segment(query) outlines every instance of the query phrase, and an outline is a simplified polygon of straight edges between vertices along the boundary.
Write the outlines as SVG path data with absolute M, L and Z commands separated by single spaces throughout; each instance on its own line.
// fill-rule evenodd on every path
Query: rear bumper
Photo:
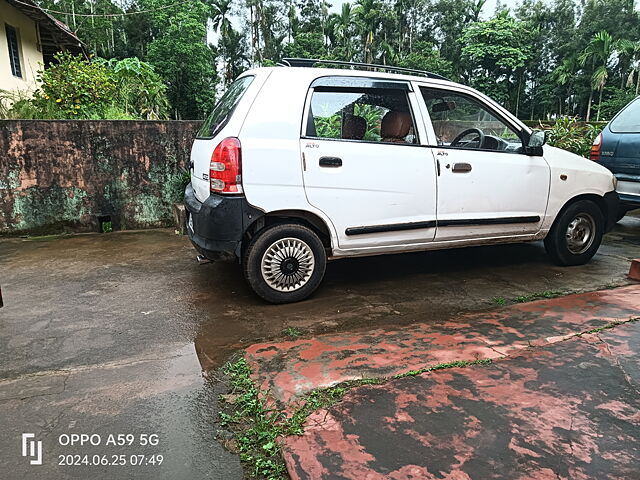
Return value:
M 605 194 L 603 198 L 605 202 L 607 213 L 606 218 L 606 222 L 605 231 L 608 232 L 612 230 L 617 221 L 617 217 L 620 209 L 620 198 L 618 193 L 614 190 Z
M 196 197 L 191 184 L 186 187 L 184 201 L 185 207 L 188 212 L 187 231 L 188 236 L 197 251 L 211 260 L 230 259 L 240 256 L 242 240 L 245 232 L 249 225 L 262 216 L 262 212 L 249 205 L 244 196 L 225 196 L 212 193 L 204 202 L 200 202 Z

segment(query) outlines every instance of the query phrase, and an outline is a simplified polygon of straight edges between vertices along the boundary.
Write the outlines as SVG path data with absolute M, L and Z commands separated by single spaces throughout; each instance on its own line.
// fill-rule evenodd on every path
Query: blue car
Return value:
M 608 124 L 595 140 L 591 149 L 590 159 L 600 163 L 611 171 L 618 180 L 617 190 L 620 197 L 620 210 L 618 216 L 618 221 L 629 211 L 640 207 L 640 97 L 638 97 L 621 110 Z

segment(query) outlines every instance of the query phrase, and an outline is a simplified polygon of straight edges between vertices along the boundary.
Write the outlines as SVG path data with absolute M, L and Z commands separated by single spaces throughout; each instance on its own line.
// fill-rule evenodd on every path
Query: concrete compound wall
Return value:
M 172 225 L 172 204 L 182 199 L 184 171 L 188 164 L 191 145 L 200 122 L 174 121 L 63 121 L 4 120 L 0 122 L 0 234 L 100 231 L 100 222 L 110 221 L 113 229 L 133 229 Z

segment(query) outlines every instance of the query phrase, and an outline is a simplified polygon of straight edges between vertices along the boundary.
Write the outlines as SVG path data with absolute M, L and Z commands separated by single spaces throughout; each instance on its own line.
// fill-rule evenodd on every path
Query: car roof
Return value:
M 443 79 L 425 76 L 393 73 L 376 71 L 356 70 L 341 68 L 305 67 L 298 67 L 279 66 L 275 67 L 262 67 L 251 69 L 242 74 L 255 74 L 266 71 L 274 71 L 285 72 L 292 77 L 303 79 L 315 78 L 323 76 L 344 76 L 374 78 L 402 81 L 412 81 L 425 82 L 447 86 L 462 86 L 462 84 Z

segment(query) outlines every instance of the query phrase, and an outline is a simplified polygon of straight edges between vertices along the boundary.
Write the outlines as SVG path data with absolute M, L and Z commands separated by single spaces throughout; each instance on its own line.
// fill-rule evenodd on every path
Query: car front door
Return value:
M 535 233 L 540 229 L 546 210 L 550 184 L 550 167 L 542 156 L 530 156 L 524 152 L 522 134 L 511 123 L 505 120 L 492 108 L 480 99 L 467 92 L 425 87 L 420 87 L 425 113 L 430 119 L 427 123 L 433 153 L 440 166 L 438 181 L 437 214 L 438 224 L 435 241 L 449 241 L 482 238 L 528 235 Z
M 300 142 L 305 190 L 309 203 L 323 212 L 332 222 L 336 230 L 339 249 L 373 249 L 429 242 L 434 239 L 436 222 L 436 173 L 434 160 L 428 149 L 420 145 L 419 138 L 425 135 L 424 124 L 419 112 L 418 98 L 411 90 L 410 83 L 351 77 L 322 77 L 312 84 L 308 96 L 304 123 Z

